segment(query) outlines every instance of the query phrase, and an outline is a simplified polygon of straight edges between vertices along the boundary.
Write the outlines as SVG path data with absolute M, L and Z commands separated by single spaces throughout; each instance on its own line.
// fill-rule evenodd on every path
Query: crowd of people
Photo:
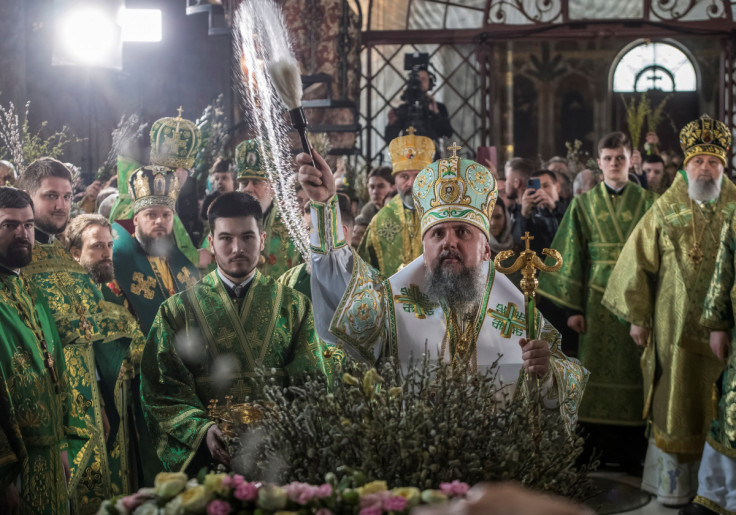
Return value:
M 482 372 L 495 366 L 506 389 L 529 397 L 521 376 L 537 377 L 541 408 L 560 414 L 561 430 L 586 435 L 586 454 L 642 478 L 642 488 L 687 514 L 736 512 L 736 364 L 729 334 L 734 323 L 731 293 L 734 283 L 736 188 L 725 174 L 731 137 L 726 125 L 704 116 L 681 129 L 683 160 L 668 152 L 642 156 L 623 133 L 610 133 L 599 140 L 597 170 L 581 169 L 557 156 L 542 164 L 514 157 L 501 168 L 464 158 L 456 144 L 439 160 L 434 141 L 411 128 L 390 142 L 391 164 L 368 171 L 366 204 L 346 194 L 343 185 L 319 153 L 298 155 L 296 194 L 310 237 L 311 259 L 304 262 L 289 234 L 266 169 L 268 159 L 256 138 L 238 143 L 233 156 L 221 156 L 211 165 L 207 193 L 194 211 L 205 231 L 191 230 L 192 206 L 180 200 L 201 140 L 197 127 L 180 115 L 153 123 L 148 165 L 120 156 L 114 180 L 80 187 L 72 166 L 48 157 L 33 160 L 17 177 L 11 162 L 0 162 L 0 464 L 0 513 L 95 513 L 104 500 L 151 485 L 161 471 L 182 471 L 194 476 L 203 466 L 229 465 L 230 457 L 211 405 L 256 400 L 258 370 L 281 384 L 293 384 L 309 373 L 333 377 L 346 359 L 374 364 L 390 357 L 403 363 L 423 353 Z M 540 273 L 538 311 L 522 313 L 521 273 L 506 276 L 495 270 L 492 259 L 502 251 L 557 249 L 564 259 L 561 271 Z M 535 334 L 525 334 L 525 316 L 535 316 Z

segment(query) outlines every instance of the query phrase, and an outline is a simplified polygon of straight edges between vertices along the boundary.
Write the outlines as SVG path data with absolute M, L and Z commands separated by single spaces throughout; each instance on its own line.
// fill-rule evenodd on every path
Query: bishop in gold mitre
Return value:
M 642 489 L 656 495 L 660 503 L 673 505 L 685 503 L 695 495 L 698 465 L 710 423 L 714 416 L 712 399 L 713 385 L 723 369 L 723 364 L 710 350 L 708 328 L 699 325 L 707 290 L 715 269 L 721 231 L 724 223 L 732 218 L 736 207 L 736 186 L 724 176 L 732 133 L 724 123 L 704 115 L 684 126 L 679 135 L 684 157 L 684 170 L 679 171 L 672 185 L 643 217 L 629 238 L 610 277 L 603 302 L 614 314 L 631 324 L 630 331 L 633 341 L 644 348 L 642 367 L 644 378 L 644 410 L 641 416 L 652 424 L 642 483 Z

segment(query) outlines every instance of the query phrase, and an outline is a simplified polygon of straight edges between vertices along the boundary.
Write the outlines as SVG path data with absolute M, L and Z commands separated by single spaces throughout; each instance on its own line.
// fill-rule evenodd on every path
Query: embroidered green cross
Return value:
M 431 301 L 428 296 L 422 292 L 416 284 L 410 284 L 409 288 L 405 287 L 400 288 L 401 295 L 394 295 L 394 300 L 402 305 L 403 311 L 410 313 L 414 313 L 417 318 L 421 319 L 425 319 L 427 315 L 432 315 L 437 305 Z
M 519 311 L 517 306 L 513 303 L 509 303 L 507 307 L 502 304 L 498 304 L 495 310 L 488 308 L 488 315 L 493 318 L 492 327 L 499 330 L 503 338 L 510 338 L 511 334 L 515 336 L 523 336 L 526 325 L 526 319 L 524 314 Z
M 689 219 L 684 215 L 688 215 L 692 216 L 691 210 L 689 208 L 681 209 L 680 206 L 672 205 L 672 213 L 665 216 L 665 221 L 672 223 L 673 226 L 685 225 L 689 223 Z

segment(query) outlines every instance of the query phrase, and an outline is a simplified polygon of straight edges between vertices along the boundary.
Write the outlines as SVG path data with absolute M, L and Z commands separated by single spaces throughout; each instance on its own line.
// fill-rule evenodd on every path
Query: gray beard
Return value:
M 707 179 L 695 179 L 688 182 L 688 195 L 693 200 L 701 202 L 707 202 L 715 200 L 719 197 L 721 190 L 721 180 Z
M 162 257 L 167 257 L 170 255 L 175 243 L 173 235 L 169 235 L 160 237 L 151 237 L 148 235 L 141 233 L 136 235 L 144 251 L 147 256 Z
M 464 267 L 457 273 L 440 265 L 442 255 L 441 253 L 434 271 L 430 271 L 425 262 L 425 282 L 427 286 L 427 296 L 436 301 L 442 299 L 446 301 L 450 309 L 464 313 L 477 307 L 481 301 L 487 285 L 482 263 L 475 268 Z
M 403 205 L 409 209 L 414 210 L 415 208 L 412 189 L 411 188 L 405 192 L 399 192 L 399 196 L 401 197 Z

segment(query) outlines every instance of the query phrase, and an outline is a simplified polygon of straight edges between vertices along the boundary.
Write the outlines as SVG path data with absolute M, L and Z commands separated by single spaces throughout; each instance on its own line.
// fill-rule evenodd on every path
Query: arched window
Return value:
M 697 87 L 697 75 L 694 65 L 686 54 L 674 45 L 661 42 L 643 43 L 632 48 L 621 57 L 615 69 L 613 77 L 613 91 L 622 93 L 633 92 L 643 92 L 651 90 L 658 90 L 666 92 L 674 92 L 695 91 Z

